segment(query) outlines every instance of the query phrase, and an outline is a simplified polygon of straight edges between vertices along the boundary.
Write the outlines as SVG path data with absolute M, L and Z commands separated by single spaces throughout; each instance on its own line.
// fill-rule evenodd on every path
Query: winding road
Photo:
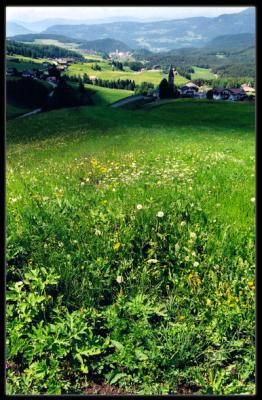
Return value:
M 42 111 L 42 108 L 38 108 L 28 113 L 23 114 L 17 117 L 16 119 L 25 118 L 23 117 L 28 117 L 28 116 L 36 114 Z M 57 87 L 57 84 L 53 83 L 54 82 L 49 82 L 49 83 L 53 88 Z M 50 97 L 52 97 L 54 93 L 54 90 L 53 90 L 47 95 Z

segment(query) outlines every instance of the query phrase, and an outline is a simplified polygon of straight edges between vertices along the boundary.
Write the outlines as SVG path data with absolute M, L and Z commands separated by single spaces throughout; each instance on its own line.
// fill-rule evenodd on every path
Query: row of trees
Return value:
M 65 77 L 62 77 L 54 91 L 54 94 L 44 106 L 43 109 L 46 111 L 53 109 L 72 107 L 86 105 L 92 105 L 92 102 L 90 94 L 88 90 L 86 90 L 82 82 L 79 83 L 78 88 L 76 88 L 69 84 L 68 83 Z
M 106 80 L 98 78 L 94 80 L 91 80 L 88 75 L 85 72 L 82 77 L 79 75 L 66 76 L 67 79 L 73 82 L 81 82 L 85 84 L 93 84 L 98 86 L 111 88 L 116 89 L 123 89 L 135 91 L 136 85 L 134 81 L 127 79 L 121 80 L 123 79 L 113 80 Z
M 34 108 L 41 107 L 47 100 L 49 91 L 46 86 L 45 86 L 40 82 L 31 78 L 23 78 L 15 80 L 6 80 L 6 89 L 7 103 L 13 104 L 15 106 Z
M 119 70 L 123 71 L 123 64 L 121 62 L 113 60 L 111 63 L 113 69 Z
M 11 55 L 15 54 L 22 55 L 27 57 L 38 58 L 57 58 L 70 57 L 74 58 L 78 60 L 84 60 L 84 58 L 81 54 L 71 50 L 67 50 L 67 49 L 52 45 L 28 44 L 7 40 L 6 48 L 7 54 Z
M 251 87 L 255 87 L 255 80 L 251 78 L 247 77 L 242 77 L 236 78 L 230 77 L 232 78 L 220 78 L 212 80 L 195 79 L 193 81 L 196 85 L 201 86 L 205 85 L 210 86 L 213 88 L 219 87 L 224 88 L 240 88 L 240 86 L 244 83 L 248 83 Z

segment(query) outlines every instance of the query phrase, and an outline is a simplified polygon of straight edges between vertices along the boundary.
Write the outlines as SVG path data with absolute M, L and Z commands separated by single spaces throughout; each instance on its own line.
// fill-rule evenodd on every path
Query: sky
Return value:
M 7 21 L 16 20 L 31 22 L 39 21 L 49 18 L 59 18 L 95 21 L 95 20 L 104 19 L 115 17 L 119 20 L 119 17 L 124 17 L 135 18 L 139 20 L 148 20 L 175 19 L 199 16 L 215 17 L 221 14 L 239 12 L 247 8 L 247 7 L 193 7 L 126 7 L 102 7 L 68 7 L 64 6 L 60 7 L 26 7 L 8 6 L 6 9 L 6 17 Z

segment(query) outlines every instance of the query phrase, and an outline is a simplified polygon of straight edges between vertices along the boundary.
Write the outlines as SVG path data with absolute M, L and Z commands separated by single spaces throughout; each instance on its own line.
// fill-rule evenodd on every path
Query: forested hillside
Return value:
M 48 57 L 46 58 L 67 57 L 73 57 L 82 60 L 85 58 L 79 53 L 66 49 L 57 46 L 49 45 L 45 45 L 29 44 L 19 43 L 14 41 L 8 40 L 6 47 L 6 52 L 11 55 L 14 54 L 21 55 L 29 57 L 37 58 L 41 58 Z

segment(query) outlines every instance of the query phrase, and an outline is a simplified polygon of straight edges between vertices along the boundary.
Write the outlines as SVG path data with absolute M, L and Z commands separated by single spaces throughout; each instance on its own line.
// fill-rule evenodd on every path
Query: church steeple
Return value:
M 170 68 L 168 76 L 168 82 L 170 86 L 173 86 L 174 84 L 174 74 L 172 65 L 170 65 Z

